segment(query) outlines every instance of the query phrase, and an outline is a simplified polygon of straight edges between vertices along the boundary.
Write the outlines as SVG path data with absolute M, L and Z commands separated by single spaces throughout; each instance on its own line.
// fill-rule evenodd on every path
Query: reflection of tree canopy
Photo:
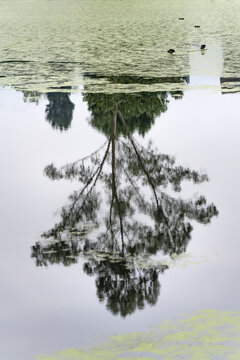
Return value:
M 116 110 L 112 122 L 111 135 L 106 143 L 90 157 L 66 165 L 59 169 L 52 164 L 45 168 L 46 175 L 52 179 L 76 179 L 84 184 L 83 188 L 70 196 L 70 205 L 65 206 L 62 210 L 61 216 L 62 220 L 44 236 L 53 236 L 60 239 L 66 227 L 74 227 L 80 222 L 92 220 L 99 225 L 104 217 L 104 227 L 108 230 L 102 234 L 105 239 L 113 234 L 120 234 L 122 250 L 126 247 L 123 239 L 126 235 L 128 239 L 138 238 L 140 243 L 150 234 L 151 238 L 156 238 L 164 244 L 167 244 L 166 248 L 168 253 L 181 252 L 183 244 L 189 240 L 192 228 L 188 219 L 194 219 L 202 223 L 208 223 L 217 212 L 214 204 L 206 205 L 206 199 L 202 196 L 194 200 L 184 200 L 168 195 L 164 189 L 170 183 L 175 191 L 180 191 L 182 180 L 191 180 L 196 184 L 207 180 L 207 175 L 196 172 L 181 166 L 176 166 L 174 158 L 157 152 L 150 143 L 148 148 L 143 148 L 134 141 L 128 130 L 127 125 L 120 111 Z M 109 214 L 103 215 L 103 199 L 100 198 L 100 194 L 93 191 L 97 182 L 102 183 L 106 194 L 106 204 L 105 209 L 109 207 Z M 127 133 L 127 139 L 115 137 L 117 114 L 121 120 Z M 151 225 L 139 221 L 139 214 L 149 217 Z M 147 198 L 143 189 L 148 187 L 151 191 L 153 196 Z M 118 245 L 115 250 L 120 251 L 119 243 Z
M 92 93 L 86 92 L 83 96 L 83 100 L 88 103 L 88 108 L 91 113 L 91 125 L 97 128 L 108 136 L 111 130 L 112 115 L 116 102 L 121 107 L 121 111 L 124 117 L 127 121 L 128 129 L 131 133 L 137 130 L 142 136 L 150 129 L 154 122 L 156 117 L 167 110 L 167 106 L 169 94 L 176 99 L 181 99 L 183 96 L 183 91 L 179 90 L 172 91 L 142 92 L 132 94 L 124 93 L 107 94 L 103 93 Z M 66 92 L 72 89 L 66 85 L 65 87 L 59 87 L 59 92 L 51 92 L 44 94 L 34 91 L 22 91 L 24 102 L 33 102 L 38 104 L 41 97 L 46 97 L 49 102 L 46 107 L 46 119 L 54 129 L 67 130 L 71 124 L 74 106 L 70 99 L 71 92 Z M 175 77 L 153 78 L 146 78 L 134 76 L 108 76 L 107 79 L 110 82 L 120 84 L 139 84 L 143 85 L 160 84 L 183 84 L 189 82 L 189 77 Z M 118 118 L 116 132 L 118 134 L 126 134 L 124 127 L 117 113 Z M 59 63 L 50 65 L 55 66 L 58 71 L 67 65 Z M 94 78 L 99 79 L 102 75 L 88 74 L 85 78 Z M 83 88 L 87 91 L 87 85 Z
M 46 111 L 45 109 L 46 116 L 46 120 L 50 123 L 53 128 L 61 130 L 66 130 L 70 127 L 72 119 L 73 114 L 74 106 L 70 99 L 70 93 L 58 92 L 52 92 L 44 94 L 34 91 L 23 91 L 23 98 L 24 102 L 31 103 L 35 103 L 38 105 L 41 97 L 45 95 L 49 102 L 46 106 Z M 70 87 L 67 89 L 71 89 Z M 64 89 L 68 88 L 66 87 Z
M 145 269 L 133 268 L 128 268 L 126 261 L 113 262 L 108 259 L 98 261 L 94 259 L 91 259 L 84 264 L 84 271 L 89 275 L 97 274 L 96 280 L 97 294 L 100 301 L 107 301 L 106 307 L 114 314 L 121 314 L 122 317 L 132 313 L 137 309 L 143 309 L 145 304 L 155 305 L 159 296 L 160 288 L 160 284 L 158 280 L 158 274 L 163 271 L 167 267 Z
M 42 95 L 42 94 L 36 91 L 22 91 L 23 97 L 23 101 L 27 103 L 36 103 L 38 105 L 40 99 Z
M 81 252 L 81 248 L 79 246 L 79 242 L 77 241 L 66 242 L 62 241 L 55 241 L 57 242 L 52 242 L 42 247 L 41 244 L 37 243 L 32 247 L 32 257 L 36 259 L 36 266 L 46 266 L 49 264 L 58 264 L 62 263 L 64 266 L 68 266 L 72 264 L 77 262 L 77 258 Z
M 52 241 L 43 245 L 37 242 L 32 248 L 32 257 L 36 259 L 36 266 L 46 266 L 52 264 L 57 264 L 62 263 L 66 266 L 76 263 L 81 253 L 86 259 L 84 263 L 83 269 L 85 273 L 91 276 L 96 274 L 96 279 L 97 295 L 100 301 L 107 301 L 106 307 L 114 314 L 120 313 L 123 316 L 129 315 L 137 309 L 143 309 L 145 304 L 155 305 L 159 296 L 160 288 L 160 284 L 158 278 L 158 274 L 164 271 L 169 266 L 163 265 L 156 267 L 152 266 L 148 268 L 140 267 L 133 263 L 134 256 L 122 257 L 116 254 L 114 256 L 110 253 L 98 251 L 95 242 L 96 254 L 92 249 L 92 245 L 86 237 L 82 241 L 76 240 L 56 241 Z
M 154 305 L 158 296 L 160 285 L 158 281 L 158 273 L 164 270 L 167 266 L 155 266 L 151 259 L 160 252 L 170 255 L 183 253 L 186 249 L 192 230 L 191 219 L 206 224 L 218 213 L 216 207 L 212 204 L 208 205 L 204 196 L 200 196 L 194 199 L 184 200 L 174 195 L 169 195 L 167 188 L 170 184 L 175 192 L 180 192 L 182 180 L 189 180 L 195 183 L 200 183 L 208 179 L 206 174 L 201 174 L 196 171 L 176 165 L 173 157 L 158 152 L 150 142 L 147 148 L 141 146 L 134 140 L 129 131 L 128 126 L 120 109 L 116 103 L 111 123 L 111 131 L 107 141 L 97 150 L 89 156 L 66 165 L 58 169 L 52 164 L 45 168 L 45 174 L 52 179 L 76 179 L 82 183 L 82 188 L 70 195 L 68 204 L 62 208 L 60 221 L 51 229 L 42 235 L 46 240 L 45 244 L 37 243 L 32 249 L 32 257 L 36 258 L 37 265 L 45 265 L 62 262 L 67 265 L 75 261 L 80 254 L 85 258 L 84 271 L 89 275 L 96 274 L 97 293 L 100 300 L 107 299 L 107 306 L 114 314 L 119 312 L 123 316 L 131 313 L 137 308 L 143 308 L 145 301 Z M 117 121 L 121 121 L 126 135 L 118 137 L 116 133 Z M 89 235 L 87 226 L 93 226 L 95 230 Z
M 85 93 L 82 99 L 88 103 L 88 108 L 91 113 L 91 125 L 92 125 L 102 131 L 108 136 L 111 130 L 112 122 L 112 114 L 114 111 L 116 102 L 121 108 L 121 112 L 125 119 L 127 119 L 128 128 L 131 133 L 138 129 L 139 134 L 143 135 L 150 129 L 154 122 L 156 117 L 167 110 L 168 97 L 169 93 L 176 98 L 180 98 L 184 95 L 182 91 L 174 91 L 170 92 L 163 91 L 159 92 L 145 92 L 133 94 L 121 93 L 112 94 L 94 93 Z M 113 82 L 126 84 L 131 83 L 148 84 L 169 82 L 178 83 L 183 83 L 189 81 L 188 77 L 182 78 L 147 78 L 124 76 L 117 76 L 115 77 L 109 77 L 108 80 Z M 122 133 L 127 134 L 120 119 L 118 119 L 116 133 L 118 134 Z
M 67 93 L 57 92 L 46 93 L 49 103 L 46 108 L 46 118 L 53 128 L 59 129 L 62 130 L 66 130 L 70 127 L 73 113 L 74 105 L 69 98 L 70 94 Z

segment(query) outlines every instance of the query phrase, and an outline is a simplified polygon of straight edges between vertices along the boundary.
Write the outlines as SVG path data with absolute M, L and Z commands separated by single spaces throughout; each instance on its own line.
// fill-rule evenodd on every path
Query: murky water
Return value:
M 237 41 L 239 33 L 239 1 L 233 1 L 141 1 L 6 1 L 0 0 L 0 102 L 1 194 L 0 357 L 7 360 L 56 359 L 72 360 L 132 358 L 147 359 L 202 359 L 208 356 L 212 359 L 238 359 L 240 349 L 239 342 L 240 289 L 238 283 L 239 264 L 238 219 L 240 170 L 238 158 L 239 150 L 239 62 Z M 166 52 L 169 48 L 177 50 L 173 55 Z M 206 50 L 200 50 L 201 44 L 206 44 Z M 186 320 L 181 322 L 183 312 Z

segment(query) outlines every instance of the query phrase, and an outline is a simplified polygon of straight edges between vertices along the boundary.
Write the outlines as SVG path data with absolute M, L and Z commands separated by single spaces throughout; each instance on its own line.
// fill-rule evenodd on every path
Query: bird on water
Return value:
M 184 20 L 184 18 L 183 17 L 179 17 L 179 20 Z
M 169 49 L 167 52 L 171 54 L 172 54 L 176 51 L 173 49 Z
M 202 45 L 201 45 L 200 49 L 203 50 L 207 49 L 206 48 L 206 45 L 204 44 Z
M 193 27 L 197 28 L 200 28 L 200 25 L 196 25 Z

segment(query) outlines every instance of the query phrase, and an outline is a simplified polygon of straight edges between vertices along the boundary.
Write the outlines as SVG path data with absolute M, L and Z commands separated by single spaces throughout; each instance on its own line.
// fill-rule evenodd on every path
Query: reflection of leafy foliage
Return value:
M 167 101 L 167 94 L 166 92 L 159 93 L 146 93 L 127 95 L 129 94 L 115 94 L 111 95 L 98 93 L 94 94 L 84 94 L 84 100 L 88 102 L 88 108 L 92 115 L 90 124 L 107 134 L 111 132 L 112 114 L 116 103 L 122 106 L 121 107 L 123 114 L 127 117 L 129 130 L 132 132 L 136 130 L 143 136 L 152 126 L 156 117 L 167 110 L 166 99 Z M 119 120 L 117 123 L 117 134 L 124 133 L 124 128 Z
M 143 309 L 146 303 L 153 305 L 156 303 L 159 295 L 160 285 L 158 278 L 158 274 L 166 269 L 168 265 L 161 265 L 157 267 L 142 266 L 140 267 L 134 264 L 134 257 L 130 255 L 124 257 L 119 254 L 114 254 L 91 250 L 93 244 L 85 237 L 83 236 L 82 240 L 65 240 L 57 241 L 52 240 L 43 244 L 39 242 L 32 246 L 32 252 L 31 256 L 36 259 L 36 266 L 46 266 L 50 264 L 57 264 L 61 263 L 66 266 L 76 263 L 80 254 L 86 258 L 83 268 L 87 275 L 96 275 L 97 296 L 101 302 L 106 300 L 106 307 L 114 314 L 120 313 L 121 317 L 131 314 L 137 309 Z M 77 238 L 77 232 L 81 237 L 82 233 L 72 229 L 71 234 Z
M 57 264 L 61 263 L 65 266 L 68 266 L 72 264 L 77 262 L 77 259 L 80 253 L 79 242 L 77 241 L 66 242 L 62 241 L 55 241 L 45 245 L 43 248 L 40 243 L 36 243 L 32 248 L 32 257 L 36 259 L 36 266 L 46 266 L 49 264 Z
M 47 98 L 49 102 L 49 103 L 46 108 L 46 117 L 47 121 L 53 126 L 51 127 L 62 130 L 66 130 L 70 127 L 71 123 L 74 106 L 69 97 L 71 95 L 67 93 L 57 92 L 53 92 L 51 93 L 47 93 Z
M 99 261 L 91 259 L 84 264 L 84 271 L 89 275 L 97 274 L 96 284 L 98 297 L 100 301 L 108 300 L 107 301 L 106 307 L 114 314 L 120 313 L 122 317 L 132 313 L 137 309 L 143 309 L 145 302 L 154 305 L 157 301 L 159 295 L 160 287 L 158 276 L 159 272 L 164 270 L 164 267 L 159 269 L 155 268 L 146 269 L 132 268 L 127 268 L 124 260 L 120 262 L 112 262 L 107 259 Z
M 112 248 L 116 251 L 126 250 L 133 253 L 138 248 L 152 254 L 155 245 L 155 254 L 161 243 L 161 249 L 166 253 L 180 253 L 184 251 L 189 240 L 192 227 L 188 219 L 194 219 L 202 223 L 208 223 L 217 212 L 215 205 L 206 205 L 206 200 L 202 195 L 194 200 L 184 200 L 168 195 L 164 189 L 171 183 L 175 191 L 180 191 L 182 180 L 191 180 L 196 184 L 207 180 L 207 176 L 180 166 L 176 166 L 174 158 L 157 152 L 150 143 L 147 149 L 137 145 L 128 132 L 129 143 L 124 138 L 116 139 L 112 135 L 105 147 L 91 157 L 92 165 L 79 161 L 57 169 L 51 164 L 45 170 L 46 174 L 53 179 L 63 178 L 67 179 L 76 178 L 84 184 L 83 190 L 74 193 L 70 206 L 62 208 L 62 221 L 55 226 L 50 232 L 44 234 L 48 237 L 52 236 L 59 237 L 66 226 L 75 226 L 82 219 L 83 213 L 87 220 L 98 221 L 106 230 L 98 234 L 98 243 L 113 243 Z M 90 211 L 82 205 L 92 192 L 97 182 L 102 182 L 106 193 L 106 206 L 101 205 L 97 212 L 97 205 L 101 202 L 96 200 Z M 146 198 L 146 187 L 149 187 L 152 193 L 152 197 Z M 150 218 L 148 222 L 139 220 L 141 214 Z M 113 237 L 116 238 L 119 233 L 120 241 L 110 241 Z M 103 206 L 106 212 L 107 205 L 109 209 L 108 214 L 103 215 Z M 154 244 L 147 239 L 154 239 Z M 104 155 L 99 155 L 102 150 Z M 102 171 L 105 164 L 106 170 Z M 94 215 L 90 213 L 94 209 Z
M 38 105 L 40 99 L 42 95 L 42 94 L 36 91 L 22 91 L 23 95 L 23 101 L 27 103 L 36 103 Z
M 71 124 L 74 106 L 70 99 L 70 93 L 58 92 L 45 93 L 45 95 L 49 102 L 46 107 L 46 120 L 50 123 L 52 127 L 61 130 L 67 130 Z M 38 105 L 39 101 L 43 94 L 35 91 L 23 91 L 23 96 L 24 102 L 31 103 L 35 103 Z M 71 87 L 68 88 L 71 89 Z
M 84 271 L 89 275 L 96 274 L 96 281 L 97 293 L 100 301 L 106 300 L 107 308 L 115 314 L 119 313 L 124 316 L 144 307 L 144 303 L 155 304 L 159 294 L 160 286 L 157 275 L 168 267 L 164 264 L 156 266 L 149 259 L 157 256 L 159 251 L 166 255 L 175 256 L 184 252 L 190 239 L 192 228 L 191 219 L 206 224 L 218 213 L 216 207 L 212 204 L 208 205 L 205 198 L 201 196 L 194 199 L 184 200 L 168 194 L 167 189 L 170 184 L 175 192 L 180 192 L 182 180 L 188 180 L 194 183 L 200 183 L 208 180 L 207 175 L 175 164 L 175 158 L 158 152 L 151 142 L 146 148 L 138 144 L 131 135 L 126 121 L 117 104 L 112 103 L 114 110 L 110 121 L 111 125 L 109 138 L 101 147 L 88 157 L 63 166 L 58 169 L 52 164 L 45 168 L 45 174 L 53 180 L 58 179 L 75 179 L 82 183 L 82 188 L 70 195 L 68 204 L 62 208 L 60 221 L 51 229 L 42 235 L 46 243 L 36 243 L 32 248 L 32 257 L 36 259 L 36 265 L 45 265 L 62 262 L 65 266 L 75 262 L 80 254 L 84 259 Z M 121 122 L 126 136 L 117 136 L 117 122 Z M 94 234 L 88 234 L 89 225 L 95 229 Z
M 52 237 L 60 241 L 64 239 L 64 236 L 62 236 L 66 231 L 71 233 L 82 231 L 82 227 L 80 230 L 78 224 L 85 224 L 90 220 L 94 219 L 96 226 L 97 224 L 97 214 L 100 205 L 99 202 L 98 194 L 92 191 L 85 195 L 80 193 L 76 191 L 69 196 L 70 204 L 62 208 L 61 215 L 61 222 L 48 232 L 43 234 L 43 237 L 49 238 Z
M 156 117 L 167 110 L 168 92 L 163 91 L 161 92 L 145 92 L 134 94 L 118 93 L 114 94 L 92 93 L 85 93 L 83 96 L 84 101 L 88 102 L 88 108 L 91 113 L 91 125 L 92 125 L 102 131 L 108 136 L 111 130 L 112 118 L 116 103 L 121 107 L 121 111 L 128 124 L 128 128 L 131 133 L 136 130 L 143 136 L 152 126 Z M 184 82 L 188 82 L 188 78 L 147 78 L 124 76 L 118 76 L 116 77 L 109 77 L 108 80 L 113 82 L 126 84 L 130 83 L 149 84 L 164 82 L 174 82 L 179 83 Z M 120 120 L 118 118 L 116 131 L 118 135 L 121 133 L 126 134 L 124 127 Z M 171 95 L 176 98 L 180 98 L 184 95 L 182 91 L 171 92 Z

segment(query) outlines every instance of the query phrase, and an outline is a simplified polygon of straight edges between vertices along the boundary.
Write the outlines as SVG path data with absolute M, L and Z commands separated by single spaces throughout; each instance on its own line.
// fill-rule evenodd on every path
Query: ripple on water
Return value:
M 149 84 L 110 82 L 109 76 L 137 76 L 142 78 L 185 77 L 193 74 L 197 71 L 198 75 L 209 75 L 209 61 L 212 61 L 211 76 L 237 76 L 239 65 L 239 47 L 238 49 L 240 5 L 239 1 L 220 0 L 216 3 L 209 0 L 198 2 L 191 0 L 184 0 L 180 2 L 176 0 L 166 1 L 151 0 L 147 2 L 142 0 L 124 1 L 99 0 L 79 1 L 74 0 L 32 1 L 3 0 L 0 4 L 0 84 L 22 90 L 45 92 L 64 86 L 70 86 L 74 91 L 97 92 L 120 92 L 172 90 L 171 86 L 176 90 L 176 83 L 168 84 L 166 89 L 161 81 Z M 203 55 L 199 50 L 201 44 L 207 44 L 208 49 Z M 177 51 L 173 54 L 167 53 L 168 48 L 173 48 Z M 98 78 L 89 78 L 88 74 L 98 74 Z M 184 21 L 179 21 L 180 16 L 184 16 Z M 201 28 L 196 28 L 196 23 Z

